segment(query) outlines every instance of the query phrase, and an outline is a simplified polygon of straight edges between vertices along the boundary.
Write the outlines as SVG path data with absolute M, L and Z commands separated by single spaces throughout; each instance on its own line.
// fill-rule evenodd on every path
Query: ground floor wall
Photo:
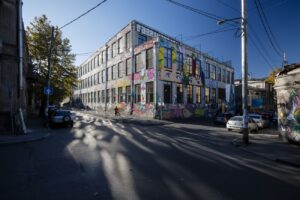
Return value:
M 286 138 L 291 141 L 298 143 L 300 143 L 300 87 L 296 88 L 288 87 L 283 87 L 285 88 L 278 89 L 277 92 L 277 96 L 278 118 L 278 127 L 280 134 L 283 138 Z

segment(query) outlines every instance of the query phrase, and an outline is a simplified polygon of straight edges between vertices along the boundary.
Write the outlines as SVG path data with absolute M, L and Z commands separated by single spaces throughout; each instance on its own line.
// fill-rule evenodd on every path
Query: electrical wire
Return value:
M 67 23 L 58 29 L 62 29 L 76 21 L 87 14 L 101 5 L 107 1 L 108 0 L 104 0 L 102 1 L 95 6 L 85 12 L 74 19 Z
M 249 37 L 248 37 L 254 46 L 256 48 L 258 52 L 264 60 L 268 66 L 269 66 L 271 70 L 275 70 L 274 69 L 272 66 L 272 65 L 264 55 L 256 44 L 252 38 L 253 37 L 249 35 Z
M 273 49 L 276 53 L 278 56 L 282 58 L 282 55 L 280 51 L 278 51 L 278 47 L 276 48 L 274 43 L 271 37 L 271 34 L 269 32 L 267 27 L 269 27 L 269 25 L 267 25 L 267 21 L 264 20 L 267 20 L 263 18 L 263 14 L 261 13 L 264 12 L 260 10 L 261 8 L 259 6 L 259 2 L 260 4 L 259 0 L 255 0 L 255 4 L 259 14 L 260 21 L 262 22 L 264 29 Z
M 201 37 L 214 34 L 219 33 L 226 32 L 234 30 L 237 30 L 237 28 L 233 28 L 227 29 L 229 28 L 225 29 L 227 27 L 219 29 L 209 32 L 200 34 L 192 36 L 190 36 L 186 39 L 184 39 L 184 41 L 188 41 Z
M 273 33 L 271 29 L 268 21 L 263 8 L 261 4 L 260 0 L 257 0 L 259 6 L 262 12 L 263 17 L 266 23 L 268 29 L 270 33 L 272 38 L 273 38 L 273 40 L 275 43 L 278 49 L 279 50 L 281 51 L 279 52 L 283 52 L 280 47 L 280 46 L 277 41 L 276 38 Z

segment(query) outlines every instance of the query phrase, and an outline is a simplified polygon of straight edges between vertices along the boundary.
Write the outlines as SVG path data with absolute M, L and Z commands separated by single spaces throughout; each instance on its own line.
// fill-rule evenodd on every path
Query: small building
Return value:
M 26 115 L 27 107 L 28 89 L 27 78 L 29 78 L 30 66 L 28 52 L 25 45 L 24 28 L 20 11 L 22 6 L 22 0 L 1 0 L 0 3 L 0 134 L 5 133 L 17 133 L 20 127 L 20 116 Z
M 131 114 L 142 117 L 151 118 L 157 117 L 166 119 L 175 118 L 182 118 L 194 116 L 204 116 L 207 110 L 214 104 L 230 102 L 230 98 L 233 98 L 233 92 L 229 89 L 233 87 L 234 74 L 234 70 L 228 62 L 222 62 L 192 47 L 137 21 L 132 21 L 101 47 L 89 58 L 78 67 L 78 86 L 74 92 L 74 100 L 99 111 L 111 111 L 117 106 L 123 114 Z
M 274 111 L 275 107 L 274 98 L 274 90 L 272 84 L 268 83 L 265 78 L 250 78 L 248 81 L 248 101 L 249 111 L 252 112 L 257 112 Z M 238 113 L 242 113 L 242 82 L 240 79 L 236 79 L 238 80 L 235 80 L 235 94 L 236 110 Z
M 300 143 L 300 63 L 296 63 L 298 64 L 293 64 L 285 65 L 283 70 L 277 74 L 274 87 L 276 91 L 277 95 L 278 120 L 278 129 L 280 133 L 281 138 L 285 140 L 286 139 L 293 142 Z

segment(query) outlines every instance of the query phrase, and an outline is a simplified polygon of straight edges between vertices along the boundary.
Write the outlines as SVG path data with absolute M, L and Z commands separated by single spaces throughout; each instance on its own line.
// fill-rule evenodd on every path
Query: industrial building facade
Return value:
M 234 99 L 232 90 L 234 77 L 234 70 L 228 63 L 220 62 L 213 58 L 195 49 L 153 29 L 137 21 L 132 21 L 104 45 L 100 48 L 88 59 L 78 67 L 78 86 L 74 92 L 75 101 L 81 101 L 83 104 L 99 111 L 111 111 L 117 106 L 123 113 L 136 115 L 149 118 L 160 117 L 165 119 L 181 117 L 181 118 L 193 116 L 203 116 L 208 108 L 216 108 L 223 103 Z

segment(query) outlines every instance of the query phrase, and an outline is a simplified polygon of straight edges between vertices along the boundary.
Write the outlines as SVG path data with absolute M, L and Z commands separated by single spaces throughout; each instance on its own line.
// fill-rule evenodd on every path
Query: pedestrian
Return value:
M 120 113 L 118 107 L 116 106 L 114 110 L 115 110 L 115 116 L 120 116 Z

